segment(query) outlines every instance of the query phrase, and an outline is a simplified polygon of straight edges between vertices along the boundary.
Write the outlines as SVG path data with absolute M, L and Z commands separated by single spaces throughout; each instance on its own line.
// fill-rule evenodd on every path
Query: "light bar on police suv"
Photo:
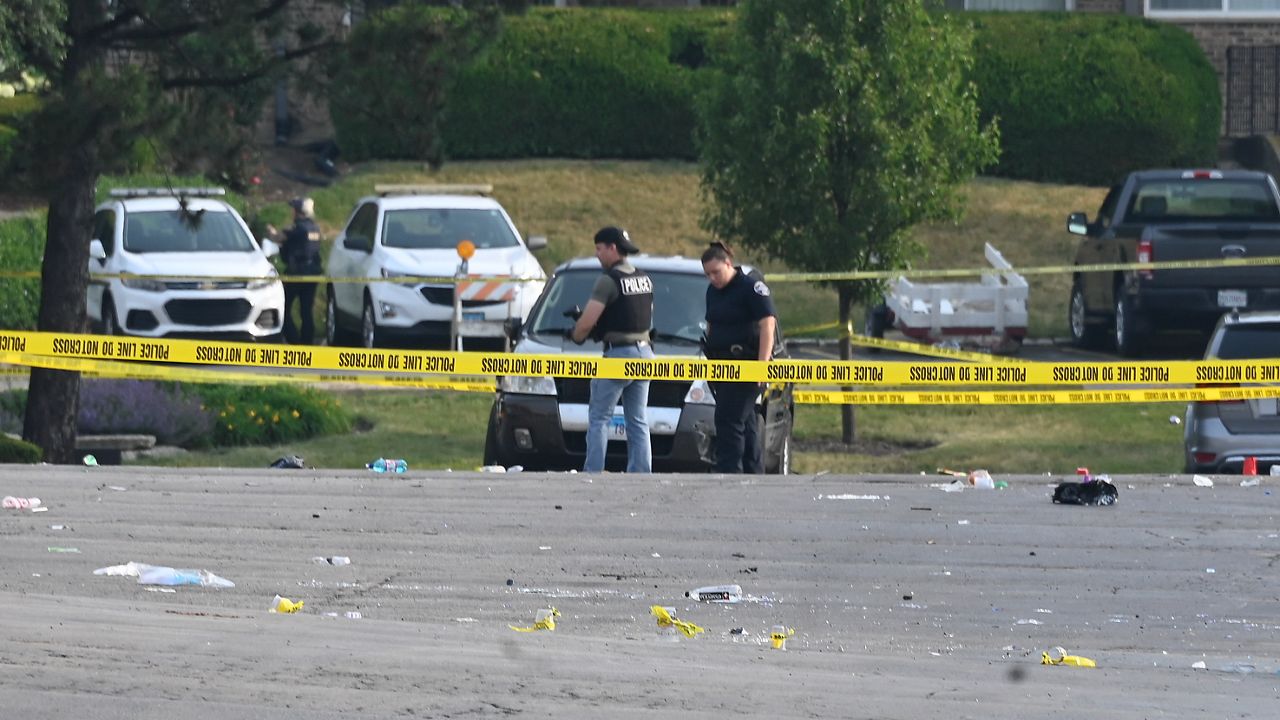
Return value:
M 171 188 L 157 187 L 149 188 L 119 188 L 110 190 L 109 195 L 116 198 L 163 197 L 202 197 L 225 196 L 226 192 L 224 188 L 218 187 L 177 187 Z
M 394 195 L 432 195 L 455 194 L 469 194 L 490 195 L 493 190 L 492 184 L 375 184 L 374 192 L 381 196 Z

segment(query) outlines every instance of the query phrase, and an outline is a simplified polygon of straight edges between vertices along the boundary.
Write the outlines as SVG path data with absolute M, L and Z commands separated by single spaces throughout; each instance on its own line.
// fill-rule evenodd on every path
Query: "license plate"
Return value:
M 462 312 L 462 320 L 467 321 L 484 321 L 484 312 Z
M 1247 292 L 1242 290 L 1218 290 L 1218 303 L 1220 307 L 1227 308 L 1242 308 L 1247 307 Z
M 621 415 L 614 415 L 611 420 L 608 430 L 608 437 L 611 439 L 622 440 L 626 440 L 626 431 L 625 418 Z

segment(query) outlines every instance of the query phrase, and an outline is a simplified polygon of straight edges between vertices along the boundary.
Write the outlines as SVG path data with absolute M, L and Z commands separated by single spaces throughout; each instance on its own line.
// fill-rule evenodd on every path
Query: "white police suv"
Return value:
M 226 193 L 220 188 L 136 188 L 112 190 L 109 199 L 95 210 L 89 265 L 90 275 L 117 276 L 91 279 L 87 299 L 88 315 L 96 330 L 104 333 L 150 337 L 192 337 L 234 340 L 278 340 L 282 327 L 284 298 L 282 285 L 267 256 L 277 251 L 271 242 L 260 248 L 240 214 L 220 198 Z
M 486 338 L 505 342 L 504 323 L 509 319 L 525 319 L 542 291 L 547 277 L 532 252 L 547 246 L 545 236 L 522 238 L 503 206 L 487 195 L 492 187 L 484 185 L 375 185 L 377 195 L 362 198 L 333 246 L 327 261 L 327 336 L 329 345 L 356 344 L 373 347 L 395 342 L 440 344 L 449 340 L 453 326 L 455 286 L 461 298 L 460 336 L 467 338 Z M 460 268 L 460 244 L 474 251 L 468 262 L 467 276 L 502 276 L 510 281 L 478 282 L 396 282 L 396 278 L 454 278 Z

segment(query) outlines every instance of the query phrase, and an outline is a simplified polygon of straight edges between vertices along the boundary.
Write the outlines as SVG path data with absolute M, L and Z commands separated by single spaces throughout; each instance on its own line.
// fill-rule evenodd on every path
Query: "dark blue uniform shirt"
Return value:
M 706 320 L 709 326 L 707 341 L 707 356 L 714 359 L 729 359 L 735 356 L 730 349 L 735 345 L 743 348 L 737 357 L 754 360 L 758 356 L 759 333 L 758 322 L 766 317 L 777 315 L 768 287 L 765 283 L 743 273 L 740 267 L 735 267 L 735 276 L 722 290 L 709 285 L 706 296 Z

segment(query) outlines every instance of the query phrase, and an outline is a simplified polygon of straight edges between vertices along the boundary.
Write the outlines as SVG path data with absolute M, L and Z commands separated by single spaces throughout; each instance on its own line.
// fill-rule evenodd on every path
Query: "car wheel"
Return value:
M 363 347 L 370 349 L 378 347 L 381 343 L 382 338 L 377 326 L 376 318 L 372 302 L 370 298 L 366 296 L 364 301 L 361 324 L 361 340 Z
M 326 341 L 329 346 L 350 346 L 354 340 L 353 334 L 341 327 L 333 287 L 329 286 L 327 290 L 326 315 Z
M 112 299 L 108 296 L 104 296 L 102 304 L 102 332 L 104 335 L 115 336 L 122 334 L 117 320 Z
M 496 411 L 497 407 L 496 402 L 490 414 L 487 429 L 484 446 L 483 461 L 482 465 L 505 465 L 500 456 L 500 451 L 498 438 L 497 419 Z
M 767 422 L 761 424 L 765 426 L 761 428 L 765 448 L 764 469 L 766 474 L 790 475 L 791 461 L 792 432 L 794 420 L 794 405 L 783 405 L 786 416 L 784 421 L 779 424 L 779 433 L 781 437 L 776 439 L 768 433 Z M 769 406 L 765 408 L 765 418 L 769 417 L 772 410 Z M 786 398 L 779 398 L 778 402 L 787 403 Z
M 1077 279 L 1073 284 L 1069 304 L 1069 326 L 1072 344 L 1077 347 L 1087 349 L 1095 348 L 1100 344 L 1101 334 L 1101 328 L 1096 324 L 1089 323 L 1088 313 L 1081 282 Z
M 1116 294 L 1114 316 L 1114 341 L 1117 354 L 1123 357 L 1136 357 L 1141 353 L 1145 338 L 1139 330 L 1141 319 L 1133 306 L 1132 298 L 1117 287 Z

